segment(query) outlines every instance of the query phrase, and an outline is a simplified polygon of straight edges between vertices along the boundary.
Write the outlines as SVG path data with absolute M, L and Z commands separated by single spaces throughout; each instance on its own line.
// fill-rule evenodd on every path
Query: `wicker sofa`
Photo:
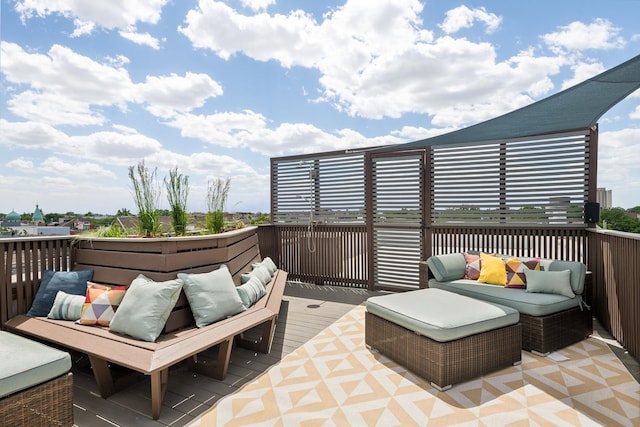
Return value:
M 477 280 L 465 279 L 467 268 L 467 260 L 464 253 L 433 256 L 420 264 L 421 287 L 437 288 L 463 295 L 515 308 L 520 312 L 520 321 L 522 325 L 522 349 L 543 355 L 582 340 L 592 334 L 592 321 L 591 312 L 587 304 L 590 286 L 585 286 L 586 266 L 578 262 L 544 259 L 539 259 L 540 271 L 552 273 L 547 276 L 553 278 L 559 277 L 555 274 L 569 270 L 570 284 L 574 297 L 546 292 L 535 292 L 526 288 L 517 289 L 488 283 L 481 283 Z M 532 260 L 531 258 L 519 258 L 524 262 Z M 556 285 L 552 281 L 547 287 Z

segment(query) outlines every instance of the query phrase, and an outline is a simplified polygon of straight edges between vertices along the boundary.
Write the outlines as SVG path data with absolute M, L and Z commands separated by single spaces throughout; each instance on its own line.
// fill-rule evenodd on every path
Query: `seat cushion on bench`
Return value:
M 481 300 L 511 307 L 519 311 L 520 313 L 532 316 L 544 316 L 556 313 L 573 308 L 578 307 L 580 302 L 577 298 L 569 298 L 562 295 L 542 293 L 527 293 L 525 289 L 507 288 L 498 285 L 478 283 L 472 280 L 462 279 L 445 282 L 441 282 L 434 279 L 429 280 L 429 288 L 445 290 L 469 297 Z
M 61 351 L 12 333 L 0 331 L 0 388 L 0 398 L 45 382 L 67 373 L 71 368 L 71 358 L 67 352 Z
M 366 309 L 371 313 L 436 341 L 445 342 L 519 323 L 519 312 L 512 308 L 467 297 L 438 289 L 423 289 L 414 291 L 371 297 L 366 301 Z

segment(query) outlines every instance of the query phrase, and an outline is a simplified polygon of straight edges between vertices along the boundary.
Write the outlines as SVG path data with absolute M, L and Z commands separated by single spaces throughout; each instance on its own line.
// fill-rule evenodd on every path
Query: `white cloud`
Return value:
M 292 12 L 288 15 L 260 13 L 252 16 L 246 16 L 238 13 L 224 3 L 211 0 L 199 0 L 198 9 L 189 11 L 186 18 L 186 26 L 180 27 L 179 31 L 189 38 L 194 47 L 210 49 L 222 58 L 227 60 L 231 55 L 241 51 L 252 58 L 262 61 L 276 59 L 286 67 L 302 64 L 313 65 L 323 44 L 315 42 L 316 23 L 311 16 L 300 10 Z M 217 25 L 210 25 L 213 21 Z
M 17 147 L 31 149 L 38 149 L 55 150 L 65 145 L 68 141 L 68 136 L 64 133 L 47 124 L 35 122 L 10 122 L 0 118 L 0 134 L 2 134 L 2 138 L 0 138 L 0 145 L 4 145 L 10 147 Z
M 440 27 L 446 34 L 452 34 L 466 28 L 470 28 L 478 21 L 486 25 L 486 32 L 489 33 L 495 32 L 499 27 L 502 21 L 502 18 L 492 13 L 488 13 L 484 7 L 471 9 L 466 6 L 462 5 L 447 12 L 444 20 Z
M 11 112 L 16 116 L 27 119 L 31 121 L 55 125 L 69 125 L 76 126 L 101 125 L 105 123 L 106 119 L 102 113 L 92 110 L 89 103 L 69 99 L 56 93 L 41 92 L 28 90 L 21 93 L 18 93 L 8 100 L 7 104 Z
M 139 160 L 155 154 L 162 150 L 162 145 L 157 140 L 141 134 L 124 134 L 113 132 L 98 132 L 83 136 L 70 136 L 66 147 L 64 153 L 66 155 L 111 165 L 131 165 L 137 163 Z
M 549 77 L 568 61 L 561 57 L 539 57 L 528 51 L 502 62 L 496 62 L 496 53 L 493 45 L 447 36 L 435 39 L 433 33 L 422 28 L 421 14 L 423 5 L 416 0 L 382 0 L 374 3 L 364 0 L 349 0 L 343 5 L 325 14 L 319 24 L 309 15 L 299 9 L 286 15 L 261 13 L 245 16 L 224 3 L 212 0 L 200 0 L 197 8 L 188 12 L 184 25 L 179 29 L 195 47 L 210 50 L 225 60 L 238 52 L 259 61 L 277 60 L 283 67 L 298 66 L 318 70 L 321 96 L 314 101 L 329 103 L 352 116 L 373 119 L 396 118 L 408 113 L 432 115 L 432 124 L 443 127 L 459 126 L 480 121 L 523 106 L 554 89 Z M 488 32 L 495 30 L 500 25 L 500 18 L 484 9 L 471 9 L 463 7 L 449 11 L 446 28 L 451 31 L 478 22 L 485 24 Z M 469 81 L 477 81 L 482 83 L 470 87 Z M 456 16 L 466 18 L 462 21 L 456 20 Z M 222 23 L 212 27 L 209 22 Z
M 565 26 L 560 27 L 560 31 L 547 34 L 542 36 L 543 41 L 552 48 L 561 48 L 571 50 L 602 49 L 616 49 L 623 48 L 627 42 L 619 35 L 621 28 L 615 27 L 610 21 L 603 19 L 595 19 L 591 24 L 587 24 L 577 21 L 571 23 Z
M 75 19 L 74 22 L 75 28 L 71 36 L 73 38 L 80 37 L 91 34 L 95 28 L 95 23 L 91 22 L 86 22 L 79 19 Z
M 44 17 L 56 14 L 69 18 L 74 18 L 75 29 L 72 36 L 76 37 L 89 34 L 98 26 L 108 29 L 118 29 L 127 30 L 135 27 L 137 23 L 156 24 L 161 16 L 162 9 L 169 0 L 120 0 L 98 1 L 72 0 L 17 0 L 15 8 L 24 22 L 35 17 Z
M 282 123 L 272 128 L 267 127 L 269 123 L 263 115 L 247 110 L 240 113 L 224 113 L 205 115 L 182 114 L 165 123 L 180 130 L 181 136 L 198 139 L 214 145 L 229 148 L 244 148 L 266 155 L 271 156 L 303 152 L 307 153 L 348 148 L 368 147 L 378 145 L 407 142 L 398 136 L 387 136 L 376 138 L 368 138 L 355 131 L 345 129 L 330 133 L 308 123 Z
M 66 177 L 78 179 L 87 179 L 87 177 L 91 177 L 91 179 L 99 179 L 104 178 L 113 179 L 117 177 L 113 172 L 106 169 L 96 163 L 89 162 L 83 163 L 70 163 L 65 161 L 58 157 L 49 157 L 40 163 L 39 170 L 46 173 L 54 174 Z
M 579 62 L 574 65 L 570 67 L 574 74 L 572 78 L 568 80 L 563 81 L 561 89 L 565 89 L 571 87 L 599 74 L 605 71 L 605 67 L 601 63 L 597 62 Z
M 28 85 L 29 89 L 19 92 L 10 97 L 7 103 L 11 112 L 19 117 L 53 125 L 67 125 L 80 126 L 105 124 L 106 120 L 98 106 L 116 106 L 125 112 L 129 103 L 144 105 L 151 113 L 161 117 L 171 116 L 177 111 L 189 111 L 203 105 L 208 98 L 219 96 L 223 93 L 222 87 L 207 75 L 188 72 L 183 76 L 172 74 L 168 76 L 147 76 L 144 83 L 136 83 L 132 81 L 127 70 L 121 66 L 129 63 L 125 57 L 109 58 L 107 64 L 102 64 L 60 45 L 53 45 L 47 54 L 28 53 L 15 43 L 2 42 L 2 71 L 10 84 Z M 113 61 L 122 65 L 112 65 Z
M 13 113 L 24 118 L 46 118 L 45 122 L 50 123 L 75 124 L 92 124 L 104 122 L 100 114 L 90 110 L 90 105 L 108 106 L 113 105 L 124 105 L 131 100 L 129 95 L 133 86 L 128 73 L 124 68 L 116 68 L 96 62 L 85 56 L 77 54 L 68 47 L 53 45 L 46 54 L 28 53 L 16 44 L 2 41 L 1 46 L 2 62 L 2 71 L 10 84 L 29 85 L 31 92 L 11 97 L 9 104 Z
M 254 11 L 258 11 L 267 9 L 270 6 L 276 4 L 276 0 L 241 0 L 242 5 L 245 7 L 249 8 Z
M 134 43 L 141 45 L 145 45 L 157 50 L 159 49 L 159 43 L 158 39 L 152 36 L 147 32 L 141 33 L 131 30 L 123 30 L 119 32 L 120 36 Z
M 183 77 L 173 74 L 166 76 L 148 76 L 145 82 L 136 86 L 140 101 L 148 104 L 147 109 L 153 114 L 159 117 L 170 117 L 176 112 L 190 111 L 203 105 L 207 99 L 222 95 L 223 91 L 222 86 L 205 74 L 197 74 L 189 72 Z
M 624 130 L 600 133 L 598 140 L 598 170 L 607 172 L 598 174 L 598 186 L 607 188 L 612 190 L 614 201 L 614 206 L 621 206 L 620 199 L 628 202 L 624 207 L 629 208 L 638 205 L 638 188 L 640 188 L 640 129 L 624 129 Z
M 14 169 L 19 171 L 22 172 L 28 172 L 33 171 L 34 167 L 34 165 L 32 161 L 23 159 L 22 158 L 18 158 L 10 161 L 5 164 L 8 168 Z

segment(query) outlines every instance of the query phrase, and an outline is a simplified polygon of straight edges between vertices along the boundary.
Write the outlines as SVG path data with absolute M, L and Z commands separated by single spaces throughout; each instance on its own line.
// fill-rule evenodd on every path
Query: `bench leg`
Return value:
M 232 350 L 233 338 L 231 338 L 220 343 L 219 346 L 217 359 L 215 365 L 207 364 L 205 360 L 200 361 L 197 354 L 188 359 L 189 366 L 192 371 L 221 380 L 225 379 L 230 361 L 231 351 Z
M 112 375 L 107 361 L 90 355 L 89 358 L 93 372 L 101 397 L 105 399 L 115 393 L 115 388 Z
M 266 354 L 270 352 L 273 339 L 275 333 L 276 323 L 276 319 L 275 317 L 263 323 L 261 337 L 257 341 L 253 341 L 249 340 L 239 337 L 237 339 L 237 344 L 242 347 L 251 350 L 260 352 Z
M 152 411 L 152 418 L 156 421 L 159 417 L 163 401 L 166 395 L 168 383 L 168 376 L 169 370 L 165 369 L 160 371 L 154 372 L 150 375 L 151 379 L 151 389 Z

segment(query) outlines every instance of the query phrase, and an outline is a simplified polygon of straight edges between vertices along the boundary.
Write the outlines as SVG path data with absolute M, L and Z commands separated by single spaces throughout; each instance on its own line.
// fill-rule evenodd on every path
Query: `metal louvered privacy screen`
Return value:
M 508 226 L 510 230 L 567 227 L 584 228 L 584 203 L 596 198 L 597 132 L 595 128 L 518 139 L 450 145 L 444 144 L 394 152 L 374 149 L 355 152 L 334 152 L 272 159 L 272 221 L 278 227 L 283 265 L 291 266 L 290 277 L 311 281 L 315 277 L 325 283 L 372 283 L 374 288 L 389 289 L 413 287 L 419 283 L 419 262 L 429 256 L 434 236 L 442 227 L 465 234 L 465 227 L 485 227 L 484 232 L 494 234 Z
M 532 224 L 566 224 L 583 222 L 584 203 L 588 200 L 589 144 L 590 134 L 583 131 L 512 141 L 453 146 L 444 145 L 432 147 L 431 178 L 432 186 L 431 215 L 433 224 L 459 222 L 469 223 Z
M 364 153 L 341 153 L 336 154 L 317 155 L 313 157 L 296 157 L 281 159 L 272 159 L 272 215 L 274 223 L 305 224 L 311 222 L 324 224 L 345 223 L 365 223 L 365 204 Z
M 393 156 L 371 156 L 371 204 L 373 259 L 373 278 L 377 287 L 391 289 L 398 287 L 406 287 L 408 283 L 418 284 L 419 280 L 418 264 L 422 259 L 423 238 L 422 223 L 424 153 L 416 152 Z

